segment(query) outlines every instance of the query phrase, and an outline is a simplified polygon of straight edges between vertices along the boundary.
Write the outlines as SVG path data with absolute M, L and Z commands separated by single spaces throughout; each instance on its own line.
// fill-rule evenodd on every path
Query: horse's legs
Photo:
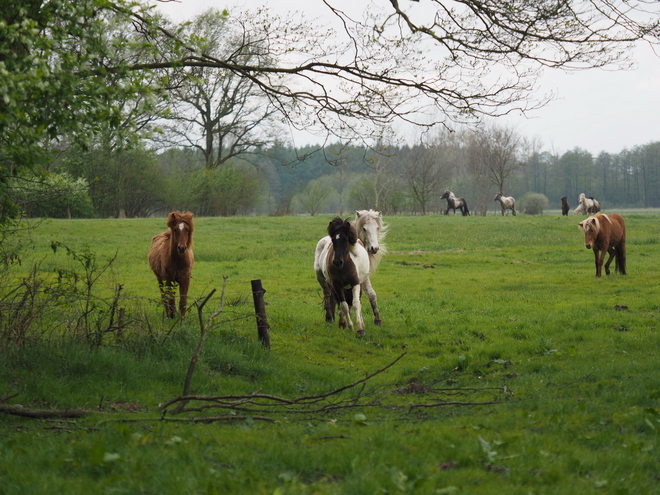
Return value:
M 604 259 L 606 252 L 605 250 L 600 250 L 594 249 L 595 260 L 596 270 L 596 278 L 600 278 L 602 274 L 602 268 Z
M 382 324 L 377 303 L 377 296 L 371 284 L 369 277 L 361 285 L 362 289 L 366 292 L 370 302 L 374 315 L 374 325 L 381 326 Z
M 323 291 L 323 296 L 325 315 L 325 319 L 328 324 L 334 322 L 335 316 L 335 299 L 332 293 L 332 291 L 327 282 L 322 274 L 317 273 L 317 279 Z
M 610 269 L 609 267 L 612 262 L 615 258 L 616 252 L 614 248 L 615 247 L 610 246 L 607 251 L 609 255 L 609 257 L 606 263 L 605 262 L 605 267 L 606 275 L 610 275 Z
M 334 318 L 334 304 L 336 303 L 339 307 L 339 328 L 344 329 L 346 326 L 346 320 L 348 320 L 349 326 L 352 330 L 353 326 L 350 316 L 350 308 L 346 299 L 343 288 L 338 289 L 331 285 L 331 295 L 333 306 L 333 312 L 332 314 Z
M 165 284 L 161 284 L 161 291 L 166 312 L 167 318 L 175 318 L 175 288 L 172 282 L 168 280 Z
M 339 318 L 340 316 L 339 327 L 343 329 L 346 327 L 346 321 L 350 329 L 353 330 L 354 328 L 353 323 L 350 316 L 350 308 L 347 301 L 344 300 L 339 303 Z
M 365 335 L 364 325 L 364 321 L 362 315 L 360 295 L 361 297 L 361 287 L 359 284 L 352 287 L 353 297 L 353 307 L 355 308 L 357 325 L 357 335 L 361 337 Z M 349 315 L 349 323 L 351 323 L 350 320 L 350 312 Z M 353 329 L 352 323 L 350 328 Z
M 186 311 L 187 305 L 187 297 L 190 281 L 190 279 L 184 277 L 181 281 L 179 285 L 179 310 L 182 317 L 184 316 Z

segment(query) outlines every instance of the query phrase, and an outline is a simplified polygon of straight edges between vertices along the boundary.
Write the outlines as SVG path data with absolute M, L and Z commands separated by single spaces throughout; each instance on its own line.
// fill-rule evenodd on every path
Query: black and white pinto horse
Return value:
M 585 194 L 581 193 L 578 201 L 582 207 L 583 212 L 587 214 L 593 214 L 597 213 L 601 211 L 601 207 L 600 203 L 592 197 L 587 198 Z
M 516 211 L 516 200 L 512 197 L 503 196 L 500 192 L 495 195 L 494 201 L 499 201 L 501 206 L 501 212 L 503 217 L 506 211 L 507 216 L 508 214 L 508 210 L 512 210 L 513 215 L 516 216 L 517 212 Z
M 368 278 L 370 274 L 370 264 L 369 255 L 362 243 L 358 238 L 355 226 L 350 223 L 348 219 L 344 220 L 336 216 L 329 224 L 327 231 L 330 242 L 325 242 L 325 237 L 318 242 L 315 255 L 315 271 L 320 284 L 323 288 L 326 313 L 326 321 L 334 321 L 334 304 L 339 304 L 340 328 L 344 328 L 347 322 L 350 329 L 355 329 L 350 314 L 350 307 L 355 308 L 355 312 L 358 336 L 364 336 L 365 332 L 360 300 L 361 286 Z
M 369 276 L 361 285 L 363 290 L 367 293 L 374 315 L 374 323 L 379 327 L 382 323 L 378 307 L 376 293 L 371 284 L 370 277 L 376 270 L 383 256 L 387 253 L 387 249 L 383 241 L 387 233 L 387 227 L 383 220 L 381 212 L 370 209 L 356 211 L 356 218 L 353 223 L 359 239 L 367 251 L 370 263 Z M 319 261 L 318 253 L 327 247 L 331 242 L 330 236 L 326 236 L 318 242 L 316 250 L 315 271 L 317 279 L 323 290 L 324 296 L 324 305 L 327 322 L 334 322 L 335 307 L 336 303 L 329 287 L 325 280 Z
M 447 207 L 444 214 L 447 215 L 450 208 L 452 209 L 455 215 L 456 209 L 460 210 L 463 216 L 469 216 L 470 214 L 467 203 L 465 199 L 461 197 L 456 197 L 450 190 L 446 190 L 441 197 L 440 200 L 447 199 Z

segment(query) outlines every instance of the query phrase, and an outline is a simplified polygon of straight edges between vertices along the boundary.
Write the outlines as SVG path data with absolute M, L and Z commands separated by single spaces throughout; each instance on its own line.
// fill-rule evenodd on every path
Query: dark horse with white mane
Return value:
M 175 298 L 175 286 L 178 285 L 180 298 L 179 305 L 181 316 L 185 315 L 187 303 L 187 296 L 194 260 L 194 256 L 191 248 L 194 228 L 192 213 L 175 211 L 169 214 L 167 222 L 168 230 L 153 237 L 152 244 L 148 257 L 150 266 L 157 278 L 166 313 L 169 318 L 174 318 L 176 313 Z
M 450 190 L 446 190 L 441 197 L 440 200 L 447 199 L 447 207 L 444 214 L 447 215 L 450 208 L 452 209 L 455 214 L 457 209 L 460 210 L 463 216 L 469 216 L 470 214 L 467 203 L 465 199 L 461 197 L 456 197 Z
M 596 272 L 596 277 L 601 277 L 603 263 L 606 252 L 610 255 L 605 265 L 606 275 L 610 275 L 610 271 L 609 267 L 614 258 L 615 262 L 615 270 L 624 276 L 626 273 L 626 230 L 624 218 L 617 214 L 604 214 L 598 213 L 578 223 L 579 227 L 585 235 L 585 248 L 593 250 L 595 258 Z
M 327 231 L 330 242 L 324 242 L 325 237 L 321 239 L 317 245 L 315 256 L 315 270 L 320 283 L 324 289 L 324 297 L 327 293 L 332 297 L 331 301 L 326 300 L 326 321 L 334 321 L 334 305 L 338 303 L 340 316 L 339 326 L 344 329 L 347 322 L 350 329 L 355 329 L 350 314 L 350 308 L 354 307 L 357 323 L 357 334 L 362 337 L 365 333 L 360 301 L 361 285 L 370 275 L 370 263 L 367 251 L 359 240 L 355 227 L 347 220 L 336 217 L 329 223 Z

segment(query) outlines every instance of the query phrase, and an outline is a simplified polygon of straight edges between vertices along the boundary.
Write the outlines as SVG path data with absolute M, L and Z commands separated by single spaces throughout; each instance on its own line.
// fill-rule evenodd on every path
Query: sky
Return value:
M 601 152 L 617 153 L 621 151 L 660 140 L 660 50 L 657 56 L 648 44 L 641 43 L 634 52 L 635 69 L 630 70 L 596 69 L 571 73 L 546 69 L 536 84 L 540 94 L 554 93 L 555 99 L 544 107 L 530 112 L 525 117 L 519 114 L 509 115 L 497 121 L 505 125 L 514 127 L 520 135 L 536 139 L 542 143 L 544 150 L 560 154 L 578 147 L 596 155 Z M 222 9 L 237 4 L 233 2 L 226 3 L 221 0 L 174 0 L 166 3 L 158 3 L 158 8 L 173 21 L 181 22 L 212 8 Z M 269 8 L 276 10 L 281 6 L 283 14 L 289 11 L 305 10 L 310 18 L 330 15 L 320 0 L 294 0 L 270 2 L 263 0 L 242 0 L 238 5 L 242 8 L 255 8 L 267 3 Z M 354 6 L 367 3 L 352 0 Z

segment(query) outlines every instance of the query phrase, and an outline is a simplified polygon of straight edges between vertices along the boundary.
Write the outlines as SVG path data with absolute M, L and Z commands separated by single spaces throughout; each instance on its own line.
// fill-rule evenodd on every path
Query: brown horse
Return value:
M 175 211 L 169 214 L 167 222 L 168 230 L 153 237 L 152 244 L 148 257 L 150 266 L 157 278 L 166 313 L 169 318 L 174 318 L 176 313 L 175 304 L 175 288 L 178 284 L 180 297 L 179 306 L 181 316 L 185 315 L 187 300 L 187 295 L 194 261 L 194 257 L 191 247 L 194 228 L 192 213 Z
M 568 201 L 566 196 L 562 196 L 564 197 L 561 197 L 561 206 L 562 214 L 563 216 L 567 216 L 570 209 L 570 205 Z
M 599 213 L 586 219 L 578 224 L 580 228 L 585 234 L 585 247 L 593 250 L 595 256 L 596 272 L 596 277 L 601 277 L 601 273 L 605 252 L 609 253 L 609 257 L 605 265 L 606 276 L 610 274 L 609 266 L 614 258 L 615 260 L 615 270 L 624 276 L 626 273 L 626 231 L 624 219 L 619 214 L 609 214 L 607 215 Z

